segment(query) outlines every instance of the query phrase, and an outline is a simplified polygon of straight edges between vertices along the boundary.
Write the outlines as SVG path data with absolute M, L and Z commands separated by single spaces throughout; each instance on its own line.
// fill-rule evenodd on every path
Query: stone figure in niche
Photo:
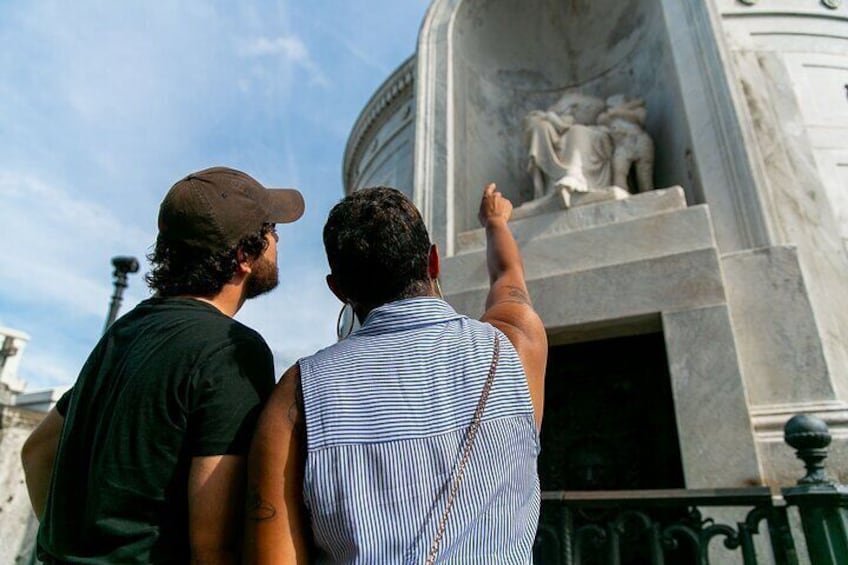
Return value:
M 601 200 L 625 198 L 632 190 L 642 192 L 652 189 L 653 155 L 653 143 L 643 129 L 646 113 L 644 101 L 640 99 L 629 100 L 622 95 L 612 96 L 606 100 L 577 92 L 566 92 L 556 103 L 546 110 L 531 111 L 525 118 L 525 131 L 528 150 L 528 171 L 532 178 L 534 191 L 533 199 L 538 200 L 557 193 L 561 194 L 564 207 Z M 631 187 L 628 181 L 631 169 L 636 171 L 636 185 Z
M 564 95 L 546 111 L 531 111 L 525 119 L 525 128 L 529 149 L 528 169 L 533 180 L 535 200 L 554 191 L 556 187 L 564 188 L 571 192 L 587 192 L 590 187 L 610 185 L 612 177 L 610 156 L 613 148 L 611 138 L 607 132 L 596 124 L 598 117 L 606 108 L 605 102 L 599 98 L 572 92 Z
M 645 192 L 653 189 L 654 144 L 651 138 L 644 130 L 646 115 L 646 108 L 643 99 L 628 100 L 624 95 L 615 95 L 607 99 L 607 109 L 598 116 L 598 124 L 606 128 L 612 137 L 614 148 L 612 159 L 613 185 L 634 192 L 627 181 L 632 168 L 635 172 L 635 187 L 638 192 Z

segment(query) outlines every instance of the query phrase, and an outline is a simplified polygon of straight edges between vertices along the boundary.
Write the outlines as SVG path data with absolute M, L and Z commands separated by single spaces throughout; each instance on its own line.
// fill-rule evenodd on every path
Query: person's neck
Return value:
M 235 285 L 227 284 L 219 293 L 213 296 L 209 297 L 190 295 L 186 297 L 210 304 L 229 317 L 234 317 L 244 303 L 243 293 L 240 288 L 235 288 Z
M 355 313 L 360 324 L 364 323 L 365 319 L 371 311 L 384 305 L 401 300 L 412 298 L 427 297 L 442 298 L 435 288 L 435 283 L 431 280 L 427 290 L 418 294 L 414 294 L 409 296 L 405 296 L 394 298 L 390 300 L 379 304 L 368 306 L 354 304 L 353 307 Z

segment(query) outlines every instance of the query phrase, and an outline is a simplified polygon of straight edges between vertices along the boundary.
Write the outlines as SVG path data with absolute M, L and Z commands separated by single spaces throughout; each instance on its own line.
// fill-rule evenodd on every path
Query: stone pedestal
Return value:
M 574 208 L 565 213 L 550 213 L 512 222 L 512 228 L 522 250 L 530 293 L 549 333 L 551 345 L 658 331 L 664 333 L 686 486 L 692 488 L 741 486 L 759 483 L 761 475 L 722 271 L 708 209 L 703 206 L 687 208 L 680 187 L 632 196 L 627 200 L 606 202 Z M 476 317 L 482 312 L 488 288 L 483 229 L 460 234 L 457 254 L 443 261 L 443 289 L 449 301 L 460 310 Z

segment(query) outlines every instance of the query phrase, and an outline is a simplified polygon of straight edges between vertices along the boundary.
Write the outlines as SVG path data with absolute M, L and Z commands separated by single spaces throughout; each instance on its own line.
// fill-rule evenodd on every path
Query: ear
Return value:
M 246 275 L 252 272 L 252 267 L 254 260 L 249 258 L 241 249 L 237 249 L 237 260 L 238 262 L 236 275 Z
M 341 302 L 345 303 L 349 302 L 345 296 L 341 291 L 335 278 L 331 273 L 326 276 L 326 281 L 329 288 L 332 292 Z
M 428 260 L 428 274 L 431 279 L 438 279 L 440 272 L 440 259 L 438 251 L 436 244 L 431 244 Z

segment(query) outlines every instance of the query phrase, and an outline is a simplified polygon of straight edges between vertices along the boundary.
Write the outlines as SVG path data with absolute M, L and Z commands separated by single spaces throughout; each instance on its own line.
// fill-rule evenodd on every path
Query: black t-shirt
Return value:
M 65 418 L 47 505 L 38 535 L 39 558 L 80 563 L 187 563 L 189 555 L 188 534 L 187 478 L 192 457 L 228 454 L 246 454 L 258 413 L 275 384 L 271 351 L 259 334 L 204 302 L 188 298 L 153 298 L 143 302 L 111 326 L 89 357 L 72 389 L 61 398 L 56 408 Z

